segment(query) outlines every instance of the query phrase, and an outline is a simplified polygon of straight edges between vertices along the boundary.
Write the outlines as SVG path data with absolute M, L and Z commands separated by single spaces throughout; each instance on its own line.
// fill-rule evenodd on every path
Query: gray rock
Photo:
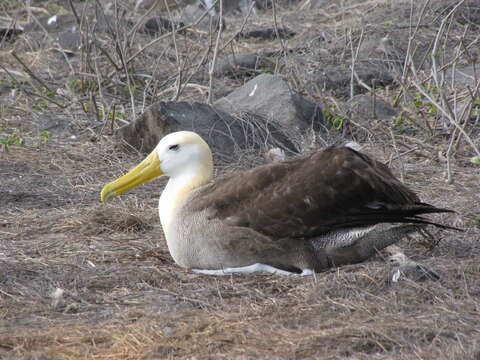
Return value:
M 332 4 L 332 0 L 309 0 L 304 6 L 304 8 L 313 9 L 319 9 L 326 8 Z
M 450 67 L 445 71 L 445 75 L 446 85 L 451 86 L 458 89 L 475 88 L 476 84 L 480 75 L 480 63 L 475 64 L 461 65 L 454 67 Z
M 373 96 L 365 94 L 360 95 L 355 96 L 347 102 L 351 106 L 352 116 L 353 118 L 372 119 L 389 120 L 393 117 L 397 116 L 398 111 L 383 100 L 377 97 L 374 98 Z
M 223 11 L 224 15 L 236 14 L 240 13 L 247 14 L 251 5 L 251 0 L 224 0 L 223 3 Z M 219 8 L 219 1 L 216 6 L 216 9 L 218 12 Z
M 95 26 L 95 30 L 99 32 L 105 32 L 110 34 L 115 35 L 118 27 L 124 28 L 130 30 L 135 25 L 132 21 L 122 18 L 117 19 L 116 17 L 112 15 L 106 14 L 102 11 L 98 10 L 96 15 L 92 18 L 87 19 L 91 22 L 91 26 Z
M 175 20 L 181 23 L 190 24 L 195 22 L 205 13 L 206 9 L 202 4 L 199 3 L 186 6 Z M 215 9 L 210 10 L 208 15 L 203 18 L 195 27 L 206 30 L 209 30 L 211 26 L 215 29 L 218 27 L 219 21 L 219 16 L 215 14 Z M 226 29 L 225 19 L 223 21 L 223 28 Z
M 258 7 L 255 0 L 223 0 L 223 15 L 226 16 L 231 15 L 246 14 L 251 11 L 255 14 Z M 201 5 L 205 8 L 212 7 L 212 8 L 212 12 L 218 15 L 220 8 L 220 1 L 215 2 L 214 0 L 190 0 L 188 1 L 199 3 L 204 3 Z M 263 0 L 266 1 L 272 1 L 270 0 Z M 249 9 L 253 6 L 252 10 Z M 215 3 L 215 5 L 213 7 L 212 6 Z
M 464 25 L 468 24 L 469 25 L 480 26 L 480 3 L 476 0 L 466 0 L 458 9 L 455 13 L 454 17 L 460 24 Z M 443 9 L 441 7 L 436 11 L 440 13 L 442 12 L 444 13 L 451 10 L 455 4 L 453 3 Z
M 76 32 L 79 26 L 74 15 L 69 13 L 65 14 L 59 14 L 51 16 L 42 16 L 26 25 L 24 29 L 25 33 L 29 33 L 31 35 L 38 33 L 43 36 L 43 32 L 44 30 L 50 34 L 55 34 L 65 32 Z M 134 24 L 132 22 L 123 18 L 118 19 L 118 25 L 116 17 L 105 13 L 102 8 L 98 8 L 95 14 L 87 15 L 82 18 L 82 23 L 89 23 L 89 28 L 93 29 L 94 27 L 96 33 L 107 32 L 114 34 L 118 26 L 124 26 L 130 29 Z
M 276 7 L 279 8 L 286 8 L 294 6 L 298 6 L 302 1 L 303 0 L 277 0 L 276 3 Z M 262 10 L 272 9 L 272 1 L 270 0 L 253 0 L 257 9 Z
M 159 102 L 152 105 L 134 122 L 119 129 L 116 134 L 136 149 L 142 152 L 150 152 L 165 135 L 172 132 L 184 130 L 195 131 L 204 138 L 211 147 L 215 155 L 217 164 L 231 162 L 237 159 L 237 152 L 247 150 L 261 150 L 266 147 L 279 146 L 294 153 L 295 149 L 293 144 L 287 140 L 283 133 L 275 128 L 273 124 L 265 122 L 257 117 L 235 117 L 205 104 L 180 102 Z
M 76 53 L 79 49 L 81 45 L 81 38 L 80 33 L 75 29 L 70 30 L 72 31 L 67 31 L 59 33 L 58 34 L 56 38 L 59 48 L 65 51 L 67 51 L 72 53 Z
M 477 85 L 477 82 L 480 76 L 480 63 L 476 63 L 476 64 L 460 65 L 454 67 L 450 67 L 445 70 L 445 79 L 444 86 L 447 88 L 456 89 L 456 91 L 471 89 L 475 89 Z M 468 97 L 463 99 L 458 100 L 453 108 L 457 118 L 460 119 L 468 113 L 468 109 L 472 100 Z M 469 120 L 474 124 L 478 121 L 477 110 L 480 106 L 476 104 Z M 444 119 L 444 125 L 447 127 L 452 125 L 448 120 Z M 439 81 L 441 77 L 439 73 Z
M 272 8 L 272 4 L 271 0 L 254 0 L 255 5 L 256 9 L 263 10 L 271 9 Z
M 241 77 L 247 75 L 253 74 L 257 72 L 262 69 L 267 68 L 272 65 L 272 64 L 262 57 L 258 55 L 254 54 L 246 53 L 247 54 L 230 55 L 220 59 L 216 63 L 214 71 L 214 75 L 218 77 L 224 76 L 237 77 Z
M 178 0 L 180 1 L 174 0 L 137 0 L 135 6 L 135 11 L 142 10 L 148 10 L 154 6 L 156 6 L 156 11 L 166 12 L 167 8 L 171 11 L 175 9 L 183 7 L 189 4 L 192 4 L 196 2 L 196 0 Z
M 35 120 L 35 124 L 38 132 L 43 131 L 48 131 L 57 134 L 69 133 L 71 129 L 69 122 L 65 120 L 65 118 L 61 116 L 55 116 L 55 114 L 45 114 L 47 115 L 40 114 Z
M 324 120 L 320 106 L 301 96 L 291 89 L 286 80 L 279 76 L 267 74 L 262 74 L 251 80 L 241 87 L 235 90 L 227 96 L 218 100 L 214 103 L 215 107 L 227 113 L 235 113 L 244 111 L 261 116 L 279 126 L 289 133 L 294 132 L 300 133 L 308 129 L 319 130 L 324 126 Z
M 269 40 L 273 40 L 277 38 L 277 34 L 282 39 L 287 39 L 294 36 L 297 33 L 285 27 L 274 29 L 276 28 L 264 28 L 256 29 L 245 31 L 243 31 L 236 35 L 236 39 L 248 39 Z
M 350 94 L 351 70 L 342 66 L 329 66 L 321 73 L 317 73 L 311 80 L 307 81 L 307 87 L 310 91 L 315 92 L 329 90 L 339 97 L 347 98 Z M 355 67 L 355 72 L 360 80 L 370 87 L 382 87 L 390 85 L 394 82 L 394 78 L 390 72 L 384 67 L 365 64 L 357 64 Z M 365 87 L 361 86 L 358 81 L 354 78 L 354 94 L 364 93 L 368 90 Z
M 48 16 L 43 16 L 39 17 L 35 20 L 26 25 L 24 29 L 26 33 L 46 30 L 50 34 L 58 33 L 63 31 L 67 31 L 77 26 L 77 22 L 73 14 L 59 14 L 58 15 Z
M 17 28 L 13 28 L 6 26 L 0 26 L 0 42 L 4 41 L 13 42 L 15 41 L 16 37 L 22 34 L 24 30 Z
M 153 36 L 160 34 L 171 32 L 175 29 L 178 29 L 186 25 L 180 22 L 178 23 L 165 18 L 159 16 L 155 16 L 147 20 L 146 22 L 140 30 L 141 31 Z

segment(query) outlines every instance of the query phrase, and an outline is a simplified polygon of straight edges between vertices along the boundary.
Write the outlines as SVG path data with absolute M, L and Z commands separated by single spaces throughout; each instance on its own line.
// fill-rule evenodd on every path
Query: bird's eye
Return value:
M 177 144 L 173 145 L 170 145 L 168 149 L 171 150 L 175 151 L 179 149 L 179 145 Z

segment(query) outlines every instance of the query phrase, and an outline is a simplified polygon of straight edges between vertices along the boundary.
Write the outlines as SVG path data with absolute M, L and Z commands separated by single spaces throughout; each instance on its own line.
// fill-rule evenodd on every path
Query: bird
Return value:
M 437 281 L 441 278 L 438 273 L 424 265 L 411 260 L 395 245 L 391 245 L 388 249 L 391 255 L 387 258 L 391 269 L 388 275 L 387 282 L 389 285 L 393 285 L 399 282 L 399 280 L 408 279 L 418 282 L 429 280 L 433 281 Z
M 218 275 L 237 273 L 265 273 L 306 275 L 325 271 L 333 267 L 362 262 L 372 257 L 380 250 L 396 242 L 404 236 L 429 224 L 444 229 L 459 229 L 431 221 L 420 215 L 432 213 L 451 213 L 450 209 L 439 208 L 420 201 L 417 195 L 395 177 L 386 165 L 349 147 L 332 146 L 301 156 L 227 174 L 214 181 L 213 176 L 214 171 L 213 156 L 209 146 L 197 133 L 189 131 L 178 131 L 166 135 L 146 158 L 126 174 L 104 186 L 100 195 L 101 202 L 105 203 L 133 188 L 160 176 L 167 176 L 169 179 L 159 199 L 159 215 L 169 252 L 178 265 L 201 274 Z

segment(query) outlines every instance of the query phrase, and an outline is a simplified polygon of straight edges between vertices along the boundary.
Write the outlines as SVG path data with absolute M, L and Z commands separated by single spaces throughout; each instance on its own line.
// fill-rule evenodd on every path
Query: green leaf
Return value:
M 479 165 L 480 165 L 480 156 L 475 156 L 471 158 L 470 157 L 470 161 L 472 164 Z

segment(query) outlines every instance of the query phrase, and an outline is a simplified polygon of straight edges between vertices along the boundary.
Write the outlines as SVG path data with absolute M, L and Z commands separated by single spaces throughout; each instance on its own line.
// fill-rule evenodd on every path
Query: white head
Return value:
M 160 168 L 163 174 L 170 177 L 174 177 L 181 176 L 186 173 L 194 172 L 198 175 L 202 175 L 206 172 L 210 172 L 210 178 L 213 171 L 213 165 L 212 154 L 207 143 L 196 133 L 188 131 L 181 131 L 169 134 L 162 138 L 154 151 L 157 155 L 160 162 Z
M 212 154 L 208 145 L 198 134 L 188 131 L 181 131 L 169 134 L 162 139 L 151 154 L 135 167 L 126 174 L 116 180 L 105 185 L 101 193 L 101 198 L 102 202 L 106 202 L 128 190 L 147 182 L 159 176 L 165 175 L 170 177 L 174 181 L 177 179 L 182 179 L 182 183 L 189 184 L 189 191 L 210 181 L 213 175 L 213 165 Z

